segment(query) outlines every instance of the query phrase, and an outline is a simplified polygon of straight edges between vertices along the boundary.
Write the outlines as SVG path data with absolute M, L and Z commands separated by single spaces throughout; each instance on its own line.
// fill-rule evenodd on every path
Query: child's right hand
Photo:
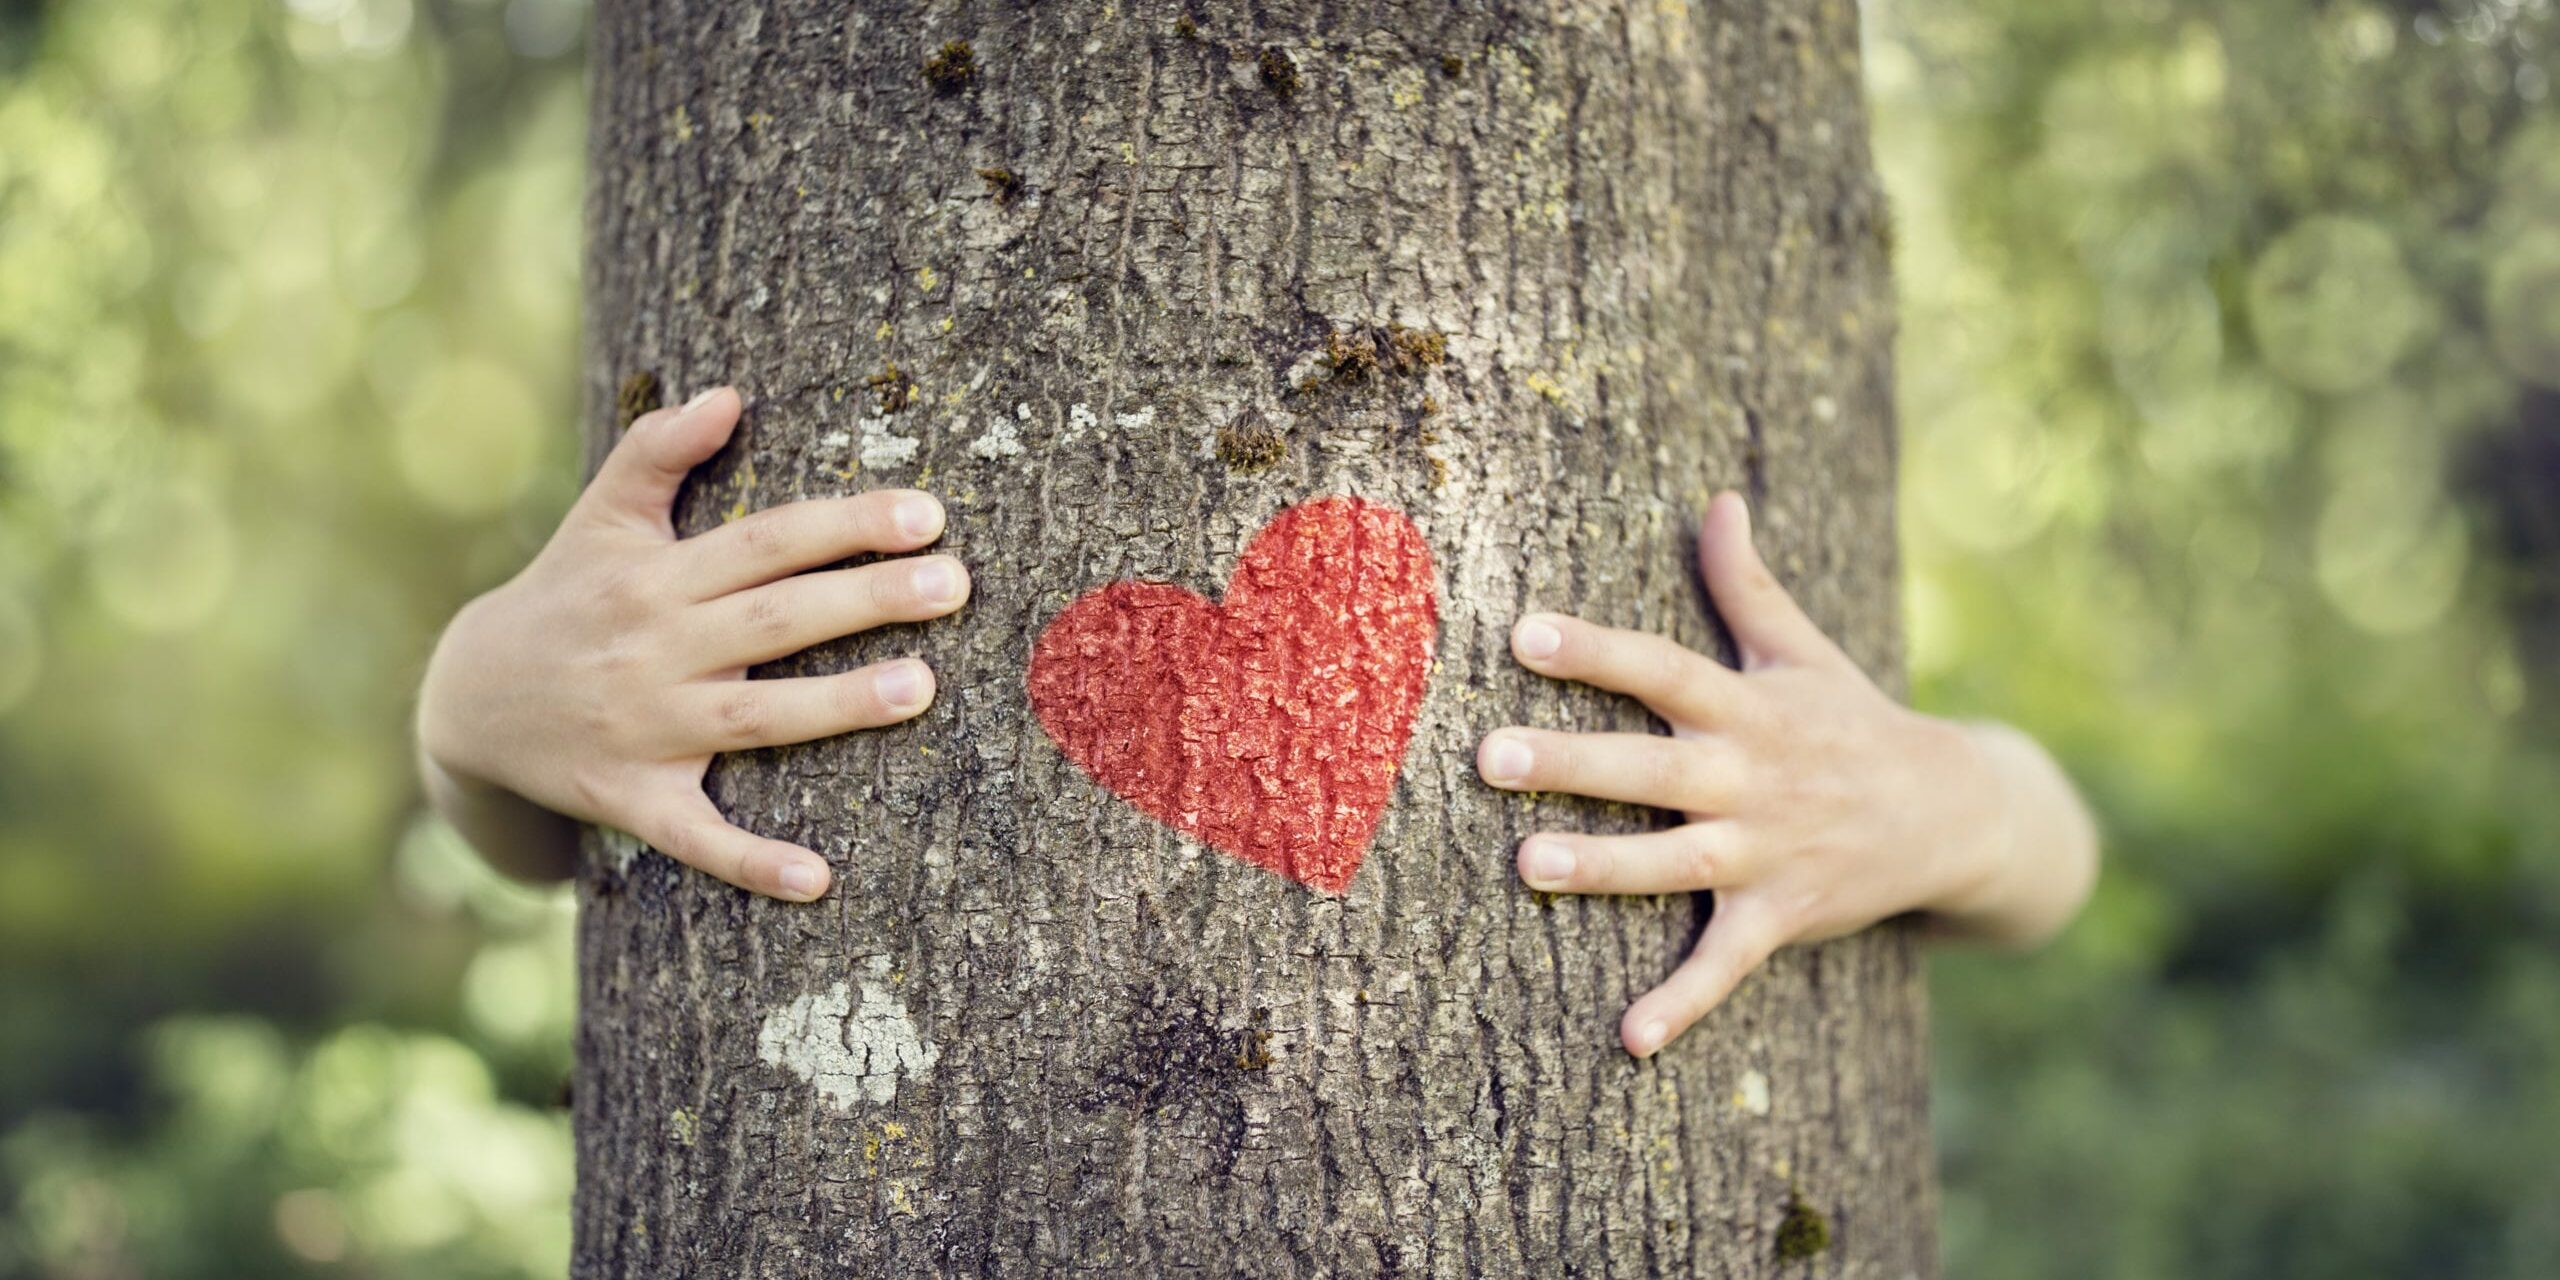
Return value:
M 967 599 L 970 576 L 954 557 L 934 554 L 808 574 L 804 571 L 860 554 L 916 551 L 936 540 L 945 525 L 941 504 L 921 491 L 886 490 L 772 507 L 687 540 L 675 537 L 670 510 L 684 477 L 728 441 L 743 408 L 736 392 L 724 387 L 635 421 L 535 561 L 513 579 L 464 607 L 447 629 L 426 671 L 417 721 L 422 765 L 432 800 L 494 864 L 522 875 L 565 875 L 574 863 L 574 830 L 551 813 L 627 831 L 680 861 L 748 890 L 803 902 L 825 893 L 831 872 L 816 853 L 733 826 L 707 798 L 701 782 L 715 753 L 797 743 L 911 719 L 933 700 L 935 680 L 923 661 L 905 657 L 834 675 L 747 681 L 747 669 L 846 634 L 950 614 Z

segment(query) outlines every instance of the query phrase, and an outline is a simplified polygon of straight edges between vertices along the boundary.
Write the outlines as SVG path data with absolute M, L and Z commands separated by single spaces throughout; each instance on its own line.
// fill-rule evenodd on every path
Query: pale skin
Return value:
M 826 861 L 805 848 L 750 833 L 727 821 L 702 790 L 715 754 L 808 741 L 909 720 L 930 705 L 936 686 L 928 665 L 908 656 L 833 675 L 747 681 L 747 669 L 846 634 L 952 614 L 967 600 L 970 575 L 953 556 L 911 555 L 940 537 L 946 513 L 930 495 L 897 489 L 786 504 L 679 541 L 670 514 L 684 476 L 730 439 L 743 405 L 735 390 L 722 388 L 635 420 L 540 554 L 516 577 L 466 606 L 446 629 L 422 681 L 417 729 L 422 776 L 432 804 L 499 869 L 526 879 L 563 879 L 574 869 L 578 821 L 623 829 L 685 864 L 744 889 L 804 903 L 824 895 L 832 877 Z M 819 568 L 867 552 L 896 556 L 853 569 Z
M 717 753 L 810 741 L 906 721 L 931 705 L 935 678 L 923 660 L 904 656 L 838 674 L 748 681 L 748 668 L 847 634 L 950 615 L 966 604 L 970 577 L 954 557 L 920 553 L 941 535 L 946 513 L 929 494 L 897 489 L 788 504 L 679 540 L 670 513 L 684 476 L 730 439 L 743 405 L 734 389 L 720 388 L 635 421 L 532 564 L 458 613 L 438 645 L 419 692 L 418 757 L 430 803 L 498 869 L 529 880 L 563 879 L 574 870 L 579 822 L 626 830 L 685 864 L 746 890 L 801 903 L 824 896 L 831 872 L 815 852 L 732 825 L 702 790 Z M 2023 947 L 2056 933 L 2085 901 L 2098 865 L 2096 832 L 2068 779 L 2033 741 L 2004 726 L 1947 722 L 1908 710 L 1888 698 L 1807 618 L 1759 560 L 1741 499 L 1728 493 L 1711 504 L 1700 529 L 1700 571 L 1743 656 L 1740 672 L 1661 637 L 1539 612 L 1519 620 L 1513 654 L 1530 671 L 1632 695 L 1671 727 L 1668 736 L 1500 728 L 1483 739 L 1476 763 L 1487 783 L 1507 790 L 1566 792 L 1674 811 L 1682 824 L 1640 835 L 1532 834 L 1518 849 L 1518 874 L 1530 889 L 1591 894 L 1715 893 L 1714 915 L 1689 958 L 1625 1012 L 1618 1030 L 1628 1053 L 1647 1057 L 1699 1020 L 1780 947 L 1848 934 L 1895 915 L 1925 912 L 1944 933 Z M 885 557 L 857 568 L 824 568 L 860 554 Z
M 2043 942 L 2074 916 L 2092 888 L 2098 860 L 2096 829 L 2068 779 L 2035 742 L 2003 725 L 1954 723 L 1905 709 L 1881 691 L 1799 608 L 1759 558 L 1742 498 L 1727 492 L 1712 502 L 1700 526 L 1700 572 L 1743 660 L 1739 672 L 1662 637 L 1540 612 L 1520 619 L 1511 636 L 1514 657 L 1532 671 L 1634 696 L 1670 727 L 1670 735 L 1497 729 L 1481 742 L 1476 764 L 1487 783 L 1507 790 L 1564 792 L 1676 811 L 1682 823 L 1642 835 L 1533 834 L 1521 843 L 1516 866 L 1529 887 L 1554 892 L 1633 895 L 1713 890 L 1714 913 L 1689 957 L 1623 1014 L 1618 1031 L 1628 1053 L 1646 1058 L 1698 1021 L 1781 946 L 1842 936 L 1903 913 L 1925 912 L 1942 933 L 2014 946 Z

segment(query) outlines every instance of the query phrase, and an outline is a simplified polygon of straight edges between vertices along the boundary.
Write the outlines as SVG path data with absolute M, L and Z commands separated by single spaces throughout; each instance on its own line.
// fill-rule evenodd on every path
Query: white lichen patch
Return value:
M 625 874 L 645 847 L 644 842 L 630 834 L 611 827 L 598 827 L 597 831 L 606 867 L 615 874 Z
M 1015 422 L 1001 417 L 990 418 L 987 428 L 967 447 L 970 454 L 981 459 L 992 460 L 1019 456 L 1025 452 Z
M 1745 1072 L 1740 1078 L 1730 1100 L 1735 1108 L 1756 1117 L 1769 1115 L 1771 1108 L 1770 1083 L 1761 1071 L 1753 1069 Z
M 902 1078 L 920 1078 L 938 1062 L 939 1048 L 924 1040 L 904 1004 L 892 993 L 887 958 L 874 957 L 861 980 L 857 1005 L 853 983 L 841 981 L 821 991 L 804 995 L 769 1013 L 761 1025 L 758 1041 L 760 1059 L 810 1083 L 825 1102 L 841 1111 L 849 1111 L 858 1103 L 884 1104 L 894 1099 Z
M 1069 409 L 1069 428 L 1059 439 L 1060 444 L 1071 444 L 1080 440 L 1087 430 L 1097 425 L 1099 417 L 1084 403 L 1075 403 Z
M 1154 407 L 1145 407 L 1133 412 L 1114 414 L 1114 426 L 1124 432 L 1132 432 L 1147 429 L 1155 423 L 1156 413 Z
M 857 457 L 863 468 L 878 469 L 907 464 L 912 461 L 920 445 L 918 437 L 895 434 L 886 415 L 873 415 L 860 420 L 860 440 Z

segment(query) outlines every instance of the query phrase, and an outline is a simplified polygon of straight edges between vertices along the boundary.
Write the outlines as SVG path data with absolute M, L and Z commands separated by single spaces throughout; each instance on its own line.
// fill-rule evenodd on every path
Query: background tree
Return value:
M 1481 10 L 1395 7 L 697 5 L 616 4 L 597 15 L 589 204 L 591 452 L 659 388 L 736 381 L 752 398 L 741 441 L 695 480 L 678 522 L 693 531 L 772 502 L 888 483 L 940 490 L 979 591 L 960 620 L 818 650 L 779 667 L 814 671 L 920 646 L 946 692 L 915 725 L 721 763 L 713 792 L 743 824 L 829 855 L 839 888 L 816 908 L 753 900 L 616 839 L 600 842 L 583 885 L 577 1274 L 1124 1273 L 1766 1275 L 1820 1253 L 1822 1269 L 1900 1277 L 1935 1267 L 1920 988 L 1909 940 L 1893 929 L 1783 956 L 1703 1027 L 1648 1064 L 1618 1050 L 1616 1015 L 1687 950 L 1704 901 L 1543 900 L 1517 886 L 1510 850 L 1535 825 L 1638 825 L 1645 814 L 1491 792 L 1473 779 L 1472 743 L 1499 722 L 1642 727 L 1632 705 L 1530 679 L 1508 659 L 1508 624 L 1532 603 L 1711 643 L 1685 531 L 1716 486 L 1755 496 L 1773 561 L 1856 658 L 1890 680 L 1898 668 L 1884 218 L 1866 153 L 1854 7 L 1843 2 Z M 1217 594 L 1250 536 L 1287 505 L 1351 493 L 1409 514 L 1438 561 L 1438 639 L 1409 752 L 1368 858 L 1337 897 L 1200 847 L 1097 787 L 1034 722 L 1024 685 L 1034 636 L 1083 592 L 1135 577 Z

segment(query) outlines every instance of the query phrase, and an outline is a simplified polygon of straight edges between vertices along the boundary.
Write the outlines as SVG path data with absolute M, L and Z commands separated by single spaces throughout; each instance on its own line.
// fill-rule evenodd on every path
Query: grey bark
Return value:
M 1844 0 L 1538 4 L 746 3 L 611 0 L 595 18 L 587 385 L 595 453 L 645 371 L 673 389 L 735 381 L 751 399 L 741 441 L 696 476 L 679 514 L 689 532 L 750 508 L 892 484 L 942 493 L 978 595 L 959 618 L 830 644 L 774 669 L 811 673 L 913 651 L 936 665 L 943 695 L 918 723 L 719 762 L 712 794 L 745 825 L 825 853 L 840 887 L 809 907 L 750 898 L 614 837 L 595 838 L 583 878 L 575 1275 L 1929 1276 L 1935 1267 L 1922 986 L 1911 939 L 1898 927 L 1785 953 L 1657 1061 L 1631 1062 L 1614 1038 L 1624 1004 L 1672 969 L 1711 910 L 1707 898 L 1547 899 L 1518 885 L 1514 845 L 1536 828 L 1636 829 L 1660 816 L 1562 797 L 1499 795 L 1474 779 L 1473 744 L 1502 723 L 1642 730 L 1635 704 L 1526 676 L 1507 656 L 1508 626 L 1533 606 L 1659 631 L 1729 655 L 1691 575 L 1692 518 L 1715 487 L 1745 486 L 1778 572 L 1869 671 L 1899 681 L 1885 217 L 1866 151 L 1854 6 Z M 1338 492 L 1400 506 L 1428 536 L 1441 570 L 1438 657 L 1387 818 L 1348 893 L 1334 899 L 1179 838 L 1077 772 L 1029 716 L 1023 674 L 1039 627 L 1080 593 L 1128 577 L 1217 593 L 1249 535 L 1289 503 Z M 1357 372 L 1328 357 L 1388 330 L 1445 337 L 1445 360 Z

